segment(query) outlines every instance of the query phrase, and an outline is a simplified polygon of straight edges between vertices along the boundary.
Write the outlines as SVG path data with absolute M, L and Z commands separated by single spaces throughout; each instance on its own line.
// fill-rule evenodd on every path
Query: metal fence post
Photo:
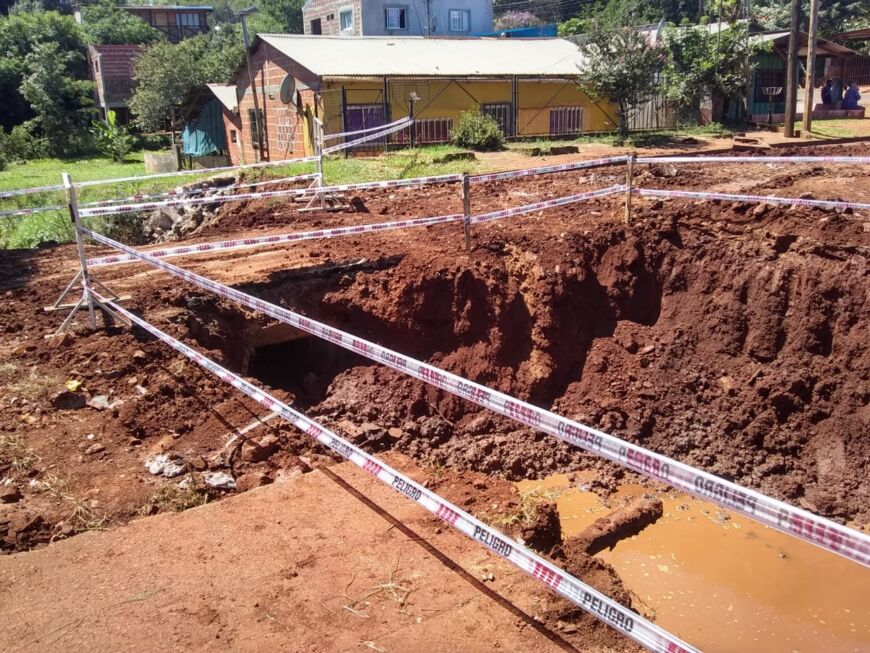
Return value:
M 463 224 L 465 248 L 466 252 L 471 252 L 470 233 L 471 200 L 470 193 L 470 182 L 468 172 L 462 174 L 463 211 Z
M 628 157 L 627 161 L 626 178 L 625 211 L 624 219 L 627 226 L 631 223 L 631 205 L 633 190 L 633 184 L 634 166 L 636 158 L 636 153 L 632 152 Z
M 76 190 L 72 183 L 70 173 L 62 173 L 63 184 L 67 194 L 70 217 L 74 227 L 75 234 L 81 269 L 81 279 L 84 295 L 83 299 L 87 302 L 91 326 L 96 329 L 96 321 L 93 297 L 91 291 L 90 275 L 88 271 L 84 248 L 82 228 L 78 208 Z

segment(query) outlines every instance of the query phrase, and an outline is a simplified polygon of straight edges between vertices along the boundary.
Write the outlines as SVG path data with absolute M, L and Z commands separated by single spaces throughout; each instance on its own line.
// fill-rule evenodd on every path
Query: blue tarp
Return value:
M 198 117 L 186 125 L 182 134 L 183 154 L 196 157 L 203 156 L 226 150 L 226 140 L 221 107 L 219 101 L 215 99 L 210 101 L 204 105 Z
M 487 37 L 499 37 L 501 36 L 509 38 L 544 38 L 557 36 L 557 24 L 548 24 L 550 25 L 532 26 L 507 29 L 489 33 L 477 34 L 474 36 Z

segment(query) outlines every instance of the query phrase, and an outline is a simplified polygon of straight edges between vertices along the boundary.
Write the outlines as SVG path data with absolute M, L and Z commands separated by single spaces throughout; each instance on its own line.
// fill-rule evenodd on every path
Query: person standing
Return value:
M 828 107 L 832 107 L 834 103 L 833 100 L 833 79 L 827 79 L 825 84 L 821 90 L 821 96 L 822 104 Z
M 858 102 L 861 98 L 857 82 L 851 81 L 843 99 L 842 108 L 847 110 L 860 108 Z

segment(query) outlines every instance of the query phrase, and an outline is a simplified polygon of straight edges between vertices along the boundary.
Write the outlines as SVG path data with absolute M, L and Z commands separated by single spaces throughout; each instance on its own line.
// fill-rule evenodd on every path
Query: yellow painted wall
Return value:
M 420 119 L 433 118 L 451 118 L 455 126 L 461 113 L 478 104 L 511 103 L 511 80 L 485 81 L 465 80 L 454 82 L 439 79 L 417 80 L 390 78 L 389 83 L 390 121 L 408 116 L 408 96 L 414 91 L 422 99 L 415 105 L 415 117 Z M 549 136 L 550 107 L 583 107 L 582 131 L 610 131 L 616 128 L 617 110 L 615 106 L 604 103 L 595 104 L 589 97 L 580 91 L 574 81 L 558 80 L 518 80 L 518 136 Z M 382 102 L 383 81 L 376 79 L 364 80 L 324 80 L 323 107 L 327 134 L 342 131 L 340 116 L 340 89 L 344 85 L 348 104 L 373 104 Z

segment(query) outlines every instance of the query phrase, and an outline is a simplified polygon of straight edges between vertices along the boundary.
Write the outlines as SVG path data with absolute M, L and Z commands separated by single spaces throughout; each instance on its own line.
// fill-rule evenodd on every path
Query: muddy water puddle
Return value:
M 705 652 L 824 653 L 870 653 L 870 570 L 857 564 L 707 503 L 676 492 L 658 494 L 664 503 L 664 516 L 655 524 L 597 556 L 611 563 L 635 597 L 635 607 L 662 626 Z M 564 536 L 569 538 L 611 511 L 594 493 L 581 490 L 584 478 L 579 474 L 572 484 L 564 474 L 542 480 L 518 482 L 519 491 L 543 493 L 557 503 Z M 617 508 L 621 499 L 646 491 L 638 486 L 624 486 L 609 502 Z

